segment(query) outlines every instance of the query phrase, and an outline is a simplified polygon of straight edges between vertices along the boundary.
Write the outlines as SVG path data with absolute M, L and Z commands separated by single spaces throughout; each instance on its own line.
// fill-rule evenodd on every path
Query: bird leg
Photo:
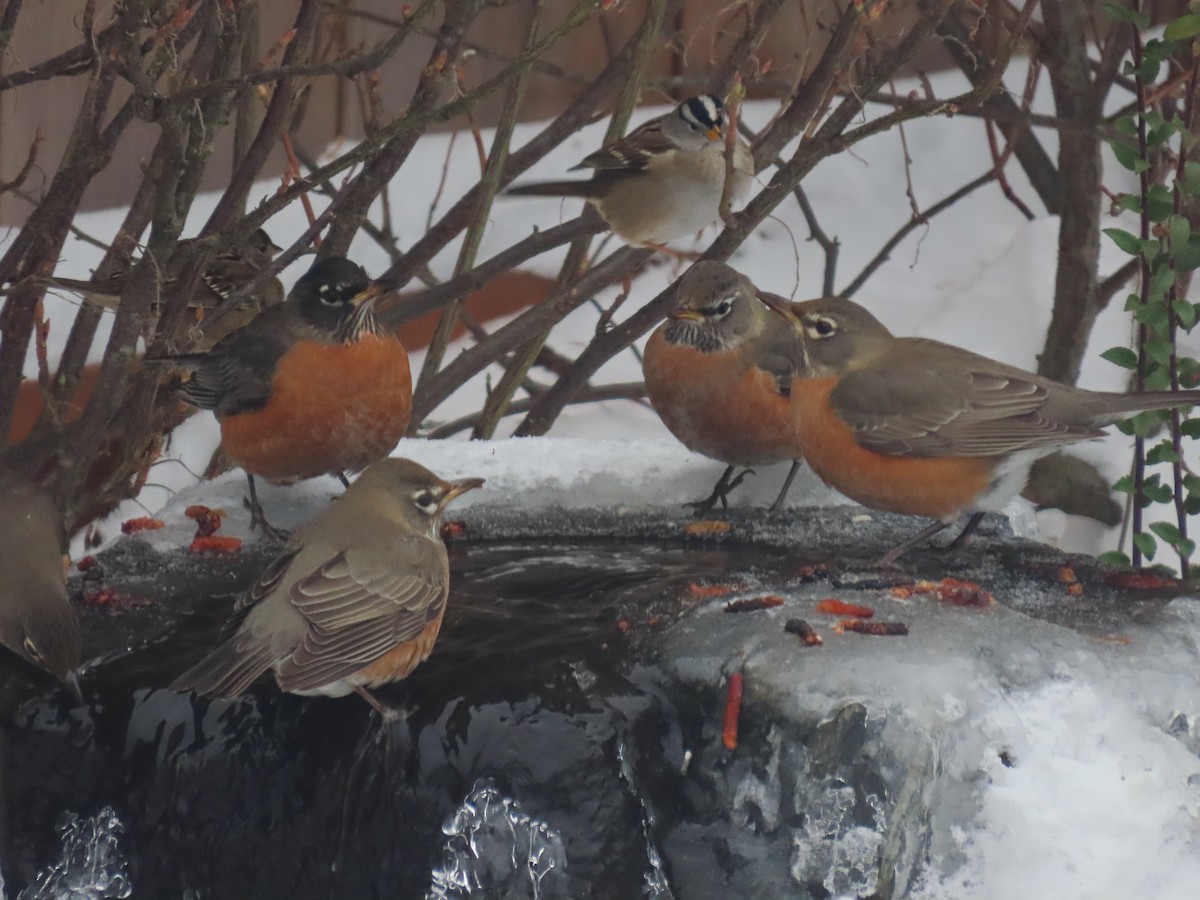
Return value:
M 872 564 L 874 568 L 892 568 L 899 558 L 914 547 L 949 527 L 951 523 L 936 521 L 912 537 L 894 547 L 878 560 Z
M 379 713 L 384 723 L 390 723 L 402 720 L 404 716 L 402 712 L 383 703 L 365 688 L 360 685 L 356 685 L 353 690 L 370 705 L 375 711 Z
M 641 245 L 650 248 L 667 256 L 681 263 L 686 262 L 693 262 L 701 258 L 701 254 L 693 251 L 683 251 L 677 250 L 665 244 L 650 242 Z
M 696 518 L 703 516 L 711 511 L 718 501 L 721 503 L 723 511 L 728 509 L 727 495 L 733 490 L 740 485 L 746 476 L 755 474 L 754 470 L 748 468 L 742 471 L 736 478 L 732 477 L 736 467 L 730 464 L 725 470 L 709 496 L 703 500 L 682 504 L 686 507 L 694 509 Z
M 967 523 L 962 530 L 945 549 L 948 551 L 954 550 L 965 545 L 984 517 L 986 513 L 979 511 L 972 513 Z
M 771 514 L 778 512 L 782 507 L 795 476 L 801 464 L 800 460 L 795 460 L 792 464 L 784 483 L 778 496 L 769 508 L 768 513 Z
M 338 478 L 342 483 L 344 488 L 350 488 L 350 483 L 344 472 L 338 471 L 336 474 Z
M 277 540 L 285 540 L 288 536 L 288 532 L 274 527 L 267 520 L 257 495 L 254 477 L 247 472 L 249 499 L 244 501 L 251 514 L 250 530 L 260 529 L 266 537 Z

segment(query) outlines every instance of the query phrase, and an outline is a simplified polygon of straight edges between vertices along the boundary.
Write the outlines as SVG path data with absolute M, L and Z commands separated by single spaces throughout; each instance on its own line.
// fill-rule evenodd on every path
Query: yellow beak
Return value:
M 785 319 L 799 334 L 803 335 L 804 331 L 803 324 L 791 307 L 789 301 L 777 295 L 760 291 L 756 294 L 762 302 L 770 309 Z
M 723 131 L 719 126 L 715 126 L 706 133 L 709 140 L 719 140 L 723 138 Z
M 457 481 L 449 482 L 450 488 L 443 497 L 440 506 L 444 507 L 452 500 L 462 494 L 474 489 L 481 487 L 485 482 L 482 478 L 475 477 L 463 479 Z
M 366 303 L 371 302 L 387 291 L 387 288 L 372 280 L 365 289 L 352 297 L 350 302 L 353 306 L 358 307 Z
M 705 321 L 705 317 L 700 313 L 696 311 L 682 308 L 678 308 L 668 313 L 668 318 L 675 320 L 680 320 L 700 322 Z

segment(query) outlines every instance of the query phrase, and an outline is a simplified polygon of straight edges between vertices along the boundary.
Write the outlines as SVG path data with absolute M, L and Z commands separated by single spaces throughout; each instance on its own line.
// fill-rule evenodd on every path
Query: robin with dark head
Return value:
M 1142 411 L 1200 404 L 1199 391 L 1124 393 L 1097 392 L 1066 385 L 936 340 L 896 337 L 867 310 L 851 301 L 833 298 L 793 304 L 789 307 L 800 323 L 802 377 L 793 382 L 792 401 L 805 460 L 828 485 L 864 505 L 879 510 L 930 517 L 940 520 L 886 554 L 879 564 L 890 565 L 907 550 L 953 523 L 965 511 L 972 516 L 956 545 L 970 533 L 986 511 L 1000 511 L 1024 486 L 1032 463 L 1064 445 L 1103 436 L 1102 429 Z
M 80 663 L 80 635 L 77 621 L 69 603 L 65 580 L 64 533 L 63 522 L 49 493 L 10 472 L 0 468 L 0 520 L 6 524 L 6 538 L 0 541 L 0 644 L 28 663 L 53 675 L 63 682 Z
M 367 689 L 403 679 L 431 653 L 443 619 L 449 590 L 448 556 L 439 532 L 441 512 L 452 499 L 483 484 L 479 477 L 447 482 L 413 461 L 391 458 L 372 465 L 338 498 L 291 537 L 285 549 L 237 602 L 217 648 L 174 682 L 172 689 L 228 698 L 239 696 L 260 676 L 271 669 L 281 691 L 307 696 L 341 697 L 355 691 L 386 718 L 394 717 Z
M 321 476 L 356 471 L 387 456 L 403 436 L 411 414 L 412 390 L 408 356 L 398 337 L 379 326 L 373 304 L 384 289 L 370 281 L 363 268 L 340 256 L 319 259 L 297 282 L 284 303 L 263 311 L 249 324 L 223 339 L 207 353 L 174 358 L 193 372 L 179 388 L 179 396 L 196 407 L 213 410 L 220 424 L 224 453 L 248 474 L 254 523 L 267 527 L 255 495 L 254 476 L 280 484 Z
M 725 117 L 722 102 L 713 95 L 700 95 L 684 101 L 672 112 L 648 121 L 624 137 L 608 143 L 572 168 L 595 170 L 591 181 L 559 181 L 519 185 L 508 190 L 511 195 L 579 197 L 592 204 L 614 233 L 631 244 L 659 246 L 678 238 L 690 236 L 718 220 L 726 176 L 725 153 Z M 749 192 L 753 174 L 753 161 L 747 145 L 737 138 L 734 145 L 733 201 L 740 201 Z
M 214 326 L 205 325 L 205 319 L 223 305 L 232 292 L 249 282 L 271 263 L 280 249 L 261 227 L 253 233 L 246 245 L 213 255 L 204 260 L 195 292 L 189 300 L 189 313 L 167 340 L 172 347 L 186 346 L 197 352 L 205 352 L 227 335 L 250 322 L 263 309 L 279 304 L 284 298 L 283 286 L 277 278 L 267 279 L 250 295 L 238 301 L 236 310 L 223 314 Z M 90 280 L 50 277 L 45 280 L 49 285 L 74 292 L 102 308 L 115 310 L 128 282 L 128 272 L 119 272 L 106 279 Z M 160 280 L 160 290 L 166 294 L 176 282 L 181 272 L 182 253 L 169 259 Z M 156 326 L 160 311 L 156 303 L 151 312 L 150 335 Z M 181 250 L 191 241 L 184 241 L 178 246 Z
M 758 291 L 750 280 L 723 263 L 699 261 L 679 281 L 676 307 L 647 341 L 642 361 L 648 399 L 672 434 L 689 449 L 728 465 L 709 498 L 689 505 L 706 514 L 718 501 L 727 509 L 727 494 L 742 481 L 751 467 L 789 461 L 793 464 L 771 511 L 780 509 L 800 463 L 801 452 L 795 419 L 790 410 L 790 393 L 800 353 L 797 332 L 760 301 Z M 775 304 L 786 317 L 785 300 Z M 746 469 L 734 479 L 738 466 Z

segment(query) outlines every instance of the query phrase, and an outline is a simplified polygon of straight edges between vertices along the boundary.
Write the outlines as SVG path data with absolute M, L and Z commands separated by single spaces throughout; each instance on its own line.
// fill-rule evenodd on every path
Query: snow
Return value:
M 1200 634 L 1197 602 L 1181 599 L 1172 609 L 1191 649 L 1163 645 L 1160 665 L 1146 672 L 1123 665 L 1120 649 L 1087 647 L 1085 639 L 1041 622 L 1042 636 L 1013 629 L 1013 659 L 1004 668 L 1012 683 L 980 683 L 986 676 L 961 662 L 938 662 L 938 646 L 902 661 L 885 645 L 852 680 L 835 683 L 840 696 L 894 686 L 900 704 L 917 692 L 964 736 L 941 763 L 976 781 L 972 801 L 957 809 L 952 841 L 935 852 L 934 872 L 914 896 L 930 900 L 1015 900 L 1026 897 L 1191 897 L 1200 878 L 1200 744 L 1190 727 L 1190 743 L 1168 733 L 1164 719 L 1177 706 L 1193 724 L 1200 715 L 1200 692 L 1191 665 Z M 947 340 L 1019 366 L 1034 367 L 1049 319 L 1057 248 L 1057 220 L 1046 215 L 1029 222 L 990 184 L 910 235 L 855 297 L 897 332 Z M 482 475 L 488 484 L 461 504 L 669 509 L 706 495 L 723 468 L 676 445 L 648 407 L 624 401 L 568 408 L 547 439 L 484 442 L 404 440 L 395 453 L 419 460 L 444 477 Z M 909 214 L 901 149 L 894 136 L 882 135 L 822 163 L 804 184 L 826 232 L 842 241 L 837 286 L 844 286 Z M 192 502 L 223 508 L 232 516 L 222 533 L 245 534 L 244 478 L 236 471 L 205 485 L 198 478 L 219 438 L 214 419 L 206 412 L 180 426 L 138 500 L 124 503 L 101 528 L 114 538 L 118 521 L 149 511 L 162 516 L 168 527 L 142 537 L 164 546 L 185 544 L 194 530 L 182 512 Z M 784 203 L 730 261 L 763 288 L 801 299 L 819 293 L 823 259 L 794 203 Z M 962 117 L 906 125 L 914 195 L 924 208 L 990 166 L 981 123 Z M 449 135 L 428 135 L 392 185 L 394 208 L 416 211 L 394 224 L 402 247 L 420 236 L 448 148 Z M 576 214 L 576 201 L 500 199 L 479 253 L 485 259 L 533 229 L 553 225 Z M 1129 342 L 1130 324 L 1119 299 L 1098 317 L 1079 384 L 1098 389 L 1123 389 L 1126 372 L 1097 358 L 1104 348 Z M 293 527 L 339 488 L 327 478 L 263 491 L 264 506 L 277 526 Z M 1115 547 L 1115 532 L 1050 513 L 1039 515 L 1045 533 L 1067 548 L 1096 552 Z M 605 123 L 600 121 L 553 152 L 527 179 L 556 177 L 598 144 Z M 451 153 L 442 210 L 479 176 L 474 147 L 460 139 Z M 569 355 L 583 348 L 594 331 L 597 311 L 584 305 L 555 330 L 550 345 Z M 1130 441 L 1119 434 L 1079 449 L 1113 481 L 1128 468 Z M 787 469 L 763 469 L 732 496 L 735 506 L 763 506 L 773 498 Z M 675 264 L 663 263 L 639 278 L 621 315 L 629 315 L 677 275 Z M 77 304 L 71 299 L 47 298 L 51 358 L 61 351 Z M 487 372 L 435 412 L 441 422 L 480 408 Z M 843 502 L 803 471 L 789 496 L 792 508 Z M 86 278 L 100 251 L 72 238 L 65 250 L 59 274 Z M 641 366 L 625 352 L 600 371 L 596 383 L 637 380 Z M 124 214 L 120 210 L 83 214 L 79 227 L 106 240 Z M 298 205 L 266 224 L 278 244 L 304 226 Z M 350 254 L 374 273 L 386 267 L 386 254 L 361 236 Z M 1014 163 L 1008 169 L 1015 191 L 1036 208 L 1036 198 Z M 211 195 L 194 204 L 187 233 L 196 230 L 216 201 Z M 531 269 L 553 275 L 563 255 L 555 252 L 531 261 Z M 962 89 L 961 78 L 948 73 L 932 78 L 939 95 Z M 432 270 L 446 277 L 457 253 L 457 242 L 435 259 Z M 1100 270 L 1113 271 L 1125 257 L 1105 241 Z M 766 121 L 774 107 L 758 102 L 745 111 L 752 125 Z M 1024 653 L 1051 676 L 1032 679 L 1016 663 Z M 309 265 L 304 257 L 283 274 L 288 286 Z M 106 315 L 92 353 L 100 357 L 110 320 Z M 537 125 L 522 125 L 514 138 L 518 146 L 536 132 Z M 1020 762 L 1010 770 L 998 760 L 1005 748 Z M 986 628 L 1001 628 L 1000 614 L 988 613 Z M 412 354 L 413 372 L 420 371 L 423 353 Z
M 863 871 L 887 828 L 902 828 L 906 847 L 918 846 L 920 829 L 929 828 L 929 864 L 922 881 L 906 896 L 918 900 L 1021 900 L 1025 898 L 1153 897 L 1164 900 L 1193 898 L 1200 873 L 1200 658 L 1200 600 L 1181 598 L 1139 624 L 1125 623 L 1119 640 L 1053 624 L 1024 612 L 1002 592 L 988 608 L 953 607 L 937 600 L 892 598 L 886 591 L 838 590 L 836 597 L 874 607 L 878 621 L 902 620 L 910 630 L 904 639 L 861 639 L 831 633 L 813 605 L 827 587 L 780 591 L 786 604 L 762 615 L 775 618 L 777 627 L 723 613 L 729 597 L 721 597 L 669 635 L 662 655 L 689 684 L 710 685 L 733 657 L 744 674 L 750 714 L 757 722 L 809 722 L 814 713 L 829 718 L 852 702 L 865 705 L 869 732 L 882 734 L 860 758 L 851 752 L 845 764 L 878 767 L 888 785 L 888 816 L 876 815 L 876 829 L 859 834 L 840 794 L 848 789 L 833 770 L 822 779 L 783 777 L 769 763 L 744 775 L 761 808 L 772 809 L 792 791 L 804 791 L 805 824 L 796 834 L 796 861 L 808 880 L 825 876 L 827 889 Z M 825 630 L 825 645 L 797 653 L 795 639 L 777 626 L 797 615 Z M 923 786 L 919 810 L 904 809 L 899 797 L 912 781 Z M 829 834 L 850 840 L 833 860 Z M 838 897 L 868 894 L 873 886 L 860 884 L 857 894 L 831 888 Z

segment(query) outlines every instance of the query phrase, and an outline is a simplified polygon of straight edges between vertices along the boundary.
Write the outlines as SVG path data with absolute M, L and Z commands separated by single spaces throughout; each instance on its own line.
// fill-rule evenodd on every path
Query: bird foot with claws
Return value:
M 406 713 L 402 710 L 386 705 L 365 688 L 360 685 L 354 688 L 355 692 L 367 702 L 380 716 L 384 724 L 390 724 L 402 721 L 406 718 Z
M 289 531 L 272 526 L 267 519 L 260 504 L 250 498 L 243 498 L 243 504 L 251 513 L 250 526 L 251 531 L 258 530 L 269 539 L 282 542 L 287 540 L 290 535 Z
M 728 511 L 728 494 L 741 484 L 747 475 L 756 475 L 755 471 L 749 468 L 745 469 L 735 477 L 730 479 L 734 468 L 730 466 L 714 488 L 711 494 L 703 500 L 685 503 L 683 507 L 693 509 L 695 517 L 700 518 L 710 513 L 719 501 L 723 511 Z

